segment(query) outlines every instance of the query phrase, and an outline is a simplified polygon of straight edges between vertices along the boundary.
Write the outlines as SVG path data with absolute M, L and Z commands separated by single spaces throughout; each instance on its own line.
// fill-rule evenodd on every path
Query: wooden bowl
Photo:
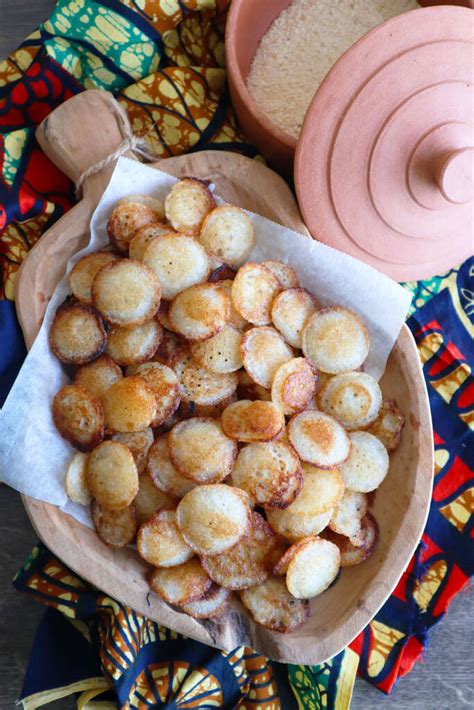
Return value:
M 102 543 L 94 532 L 51 505 L 26 497 L 24 503 L 32 523 L 43 542 L 77 574 L 119 601 L 152 619 L 201 642 L 229 650 L 242 643 L 274 660 L 292 663 L 317 664 L 338 653 L 366 626 L 391 593 L 406 568 L 423 532 L 431 499 L 433 472 L 433 443 L 429 404 L 417 348 L 408 328 L 404 325 L 390 357 L 381 383 L 385 395 L 396 399 L 406 418 L 400 446 L 392 456 L 390 472 L 377 493 L 373 509 L 380 526 L 380 540 L 374 553 L 363 565 L 343 570 L 335 586 L 311 602 L 311 617 L 298 632 L 288 635 L 274 633 L 255 625 L 236 602 L 224 622 L 199 622 L 170 608 L 148 589 L 147 579 L 150 569 L 131 548 L 113 550 Z M 87 242 L 90 217 L 109 179 L 110 169 L 87 179 L 83 199 L 46 233 L 33 249 L 21 268 L 17 282 L 16 301 L 18 313 L 28 347 L 32 344 L 48 301 L 70 257 Z M 219 194 L 229 201 L 255 211 L 301 232 L 306 232 L 292 194 L 282 179 L 263 165 L 232 153 L 207 151 L 162 161 L 155 166 L 176 176 L 192 175 L 213 181 Z M 113 112 L 114 101 L 109 93 L 88 90 L 57 108 L 38 129 L 37 136 L 42 149 L 69 175 L 75 178 L 88 164 L 113 152 L 124 138 Z
M 278 15 L 290 5 L 292 0 L 233 0 L 229 12 L 226 25 L 225 44 L 228 80 L 233 107 L 240 125 L 246 136 L 268 160 L 270 165 L 288 178 L 292 175 L 293 161 L 298 139 L 288 134 L 273 122 L 254 100 L 247 89 L 246 82 L 250 67 L 260 41 Z

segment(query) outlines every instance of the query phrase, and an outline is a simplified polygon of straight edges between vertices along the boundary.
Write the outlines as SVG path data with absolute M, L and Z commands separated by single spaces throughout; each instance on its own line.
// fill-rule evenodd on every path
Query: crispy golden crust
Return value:
M 213 336 L 223 329 L 230 316 L 230 301 L 226 292 L 217 284 L 204 283 L 192 286 L 181 292 L 173 299 L 168 314 L 173 330 L 190 340 L 201 341 Z
M 88 451 L 101 441 L 104 435 L 104 414 L 100 401 L 79 385 L 65 385 L 54 397 L 52 409 L 54 423 L 60 434 L 74 446 L 81 451 Z
M 403 428 L 405 419 L 402 413 L 394 400 L 384 399 L 377 418 L 366 430 L 378 438 L 385 447 L 389 453 L 393 451 L 398 447 L 400 441 L 402 428 Z
M 321 468 L 332 468 L 341 464 L 348 458 L 351 450 L 351 442 L 345 429 L 336 419 L 322 412 L 307 410 L 293 416 L 288 425 L 288 436 L 291 444 L 295 449 L 302 461 L 312 464 Z
M 163 600 L 170 604 L 180 606 L 202 598 L 212 585 L 212 580 L 208 577 L 199 560 L 195 559 L 191 559 L 185 563 L 176 567 L 168 568 L 160 568 L 153 571 L 150 580 L 150 585 L 153 591 L 159 595 Z
M 56 312 L 49 333 L 49 342 L 51 349 L 58 359 L 65 364 L 80 365 L 90 362 L 100 356 L 106 345 L 107 336 L 99 314 L 95 309 L 88 305 L 75 303 L 60 306 Z
M 116 326 L 111 327 L 108 334 L 107 352 L 113 359 L 117 363 L 122 366 L 126 366 L 138 364 L 148 361 L 153 357 L 159 345 L 162 335 L 162 327 L 155 318 L 140 325 L 126 327 Z
M 253 327 L 244 334 L 242 345 L 242 353 L 245 370 L 256 383 L 267 389 L 271 388 L 275 374 L 280 365 L 293 358 L 293 352 L 279 333 L 272 327 Z
M 152 424 L 153 427 L 157 427 L 163 423 L 175 412 L 179 405 L 180 401 L 180 394 L 179 381 L 174 371 L 169 367 L 157 362 L 148 362 L 133 368 L 134 374 L 142 378 L 154 393 L 156 401 L 156 412 Z
M 382 405 L 382 393 L 379 385 L 376 380 L 366 373 L 362 372 L 351 372 L 333 376 L 318 393 L 318 402 L 321 409 L 336 418 L 349 430 L 364 428 L 376 419 Z
M 201 227 L 200 239 L 207 252 L 224 263 L 234 267 L 239 267 L 245 262 L 251 251 L 255 241 L 255 232 L 252 221 L 245 211 L 238 207 L 230 205 L 222 205 L 214 209 L 205 219 Z
M 262 626 L 276 632 L 285 633 L 294 632 L 302 626 L 308 618 L 310 610 L 308 601 L 294 598 L 288 590 L 284 581 L 280 578 L 270 577 L 263 584 L 241 592 L 240 597 L 243 604 L 249 611 L 256 622 Z
M 110 242 L 123 254 L 127 254 L 130 241 L 138 229 L 154 222 L 159 222 L 162 218 L 162 213 L 150 205 L 132 198 L 131 199 L 120 201 L 110 214 L 107 225 L 107 232 Z
M 145 251 L 150 242 L 154 240 L 156 237 L 168 234 L 177 234 L 169 227 L 170 226 L 160 222 L 150 224 L 146 225 L 137 230 L 129 243 L 128 254 L 131 259 L 143 260 Z
M 106 544 L 111 547 L 116 548 L 124 547 L 132 542 L 135 536 L 137 526 L 133 505 L 118 511 L 112 511 L 102 508 L 96 500 L 93 500 L 91 506 L 91 515 L 98 537 Z
M 187 178 L 176 183 L 168 194 L 165 201 L 165 211 L 167 219 L 176 230 L 191 235 L 198 235 L 200 231 L 202 223 L 207 215 L 215 206 L 215 201 L 207 185 L 199 180 L 191 178 Z
M 110 387 L 102 399 L 105 417 L 105 422 L 107 430 L 113 433 L 118 432 L 135 432 L 148 428 L 156 415 L 156 399 L 152 390 L 141 377 L 132 376 L 123 378 Z
M 296 544 L 294 553 L 290 556 L 286 578 L 287 588 L 292 595 L 299 599 L 306 599 L 313 598 L 326 590 L 337 577 L 341 564 L 341 554 L 337 545 L 327 540 L 316 537 L 309 537 Z
M 108 510 L 120 510 L 130 505 L 133 501 L 138 492 L 139 485 L 137 468 L 130 449 L 123 444 L 112 441 L 104 441 L 93 449 L 89 457 L 87 478 L 88 486 L 92 495 L 102 507 Z
M 379 528 L 375 519 L 371 513 L 366 513 L 362 520 L 361 533 L 356 545 L 344 535 L 340 535 L 329 529 L 324 531 L 323 536 L 335 544 L 339 549 L 341 553 L 341 567 L 349 567 L 359 564 L 366 560 L 373 552 L 377 544 L 379 537 Z
M 102 267 L 118 259 L 118 256 L 112 252 L 98 251 L 87 255 L 81 258 L 74 266 L 68 276 L 70 288 L 73 294 L 78 300 L 87 304 L 92 304 L 92 299 L 91 288 L 93 280 L 95 276 Z
M 156 513 L 166 508 L 175 508 L 176 500 L 156 487 L 149 475 L 145 473 L 139 477 L 139 490 L 134 500 L 133 504 L 138 525 L 141 525 L 150 519 Z
M 291 510 L 291 505 L 286 510 L 267 510 L 266 512 L 268 521 L 273 530 L 290 542 L 295 542 L 312 535 L 317 535 L 326 528 L 330 521 L 332 513 L 332 510 L 322 513 L 308 513 L 295 515 Z
M 271 394 L 273 402 L 283 411 L 285 415 L 291 415 L 296 413 L 305 409 L 315 394 L 317 378 L 317 374 L 310 362 L 304 358 L 293 358 L 279 366 L 275 373 L 272 384 Z
M 281 261 L 275 260 L 268 260 L 262 263 L 267 268 L 276 276 L 280 283 L 282 289 L 291 289 L 299 287 L 299 282 L 297 274 L 293 268 Z
M 198 486 L 185 495 L 178 505 L 177 510 L 177 519 L 178 525 L 187 543 L 200 555 L 209 556 L 220 554 L 231 548 L 241 540 L 248 532 L 251 522 L 251 512 L 244 497 L 231 487 L 224 484 Z
M 184 540 L 176 523 L 176 514 L 174 509 L 164 509 L 157 512 L 146 522 L 140 526 L 137 536 L 137 552 L 146 561 L 156 567 L 173 567 L 183 564 L 193 557 L 194 553 Z
M 293 502 L 298 495 L 303 483 L 303 478 L 300 462 L 293 449 L 283 442 L 273 441 L 269 442 L 250 444 L 240 450 L 232 474 L 232 481 L 234 485 L 246 491 L 257 504 L 267 508 L 286 508 Z
M 302 345 L 303 353 L 317 369 L 330 374 L 337 374 L 357 370 L 363 363 L 367 357 L 370 345 L 368 332 L 366 327 L 359 316 L 347 309 L 338 307 L 332 307 L 319 310 L 309 317 L 303 330 Z
M 97 359 L 90 363 L 79 367 L 76 371 L 74 377 L 74 383 L 81 386 L 88 391 L 94 396 L 100 399 L 111 386 L 123 377 L 121 369 L 108 355 L 102 355 Z
M 302 348 L 302 333 L 308 319 L 317 309 L 319 305 L 313 295 L 305 289 L 301 288 L 291 288 L 279 293 L 273 301 L 271 313 L 273 324 L 289 344 L 297 348 Z
M 244 400 L 240 400 L 228 406 L 222 413 L 222 426 L 226 435 L 233 439 L 244 442 L 270 441 L 280 433 L 286 423 L 282 410 L 272 402 Z
M 198 600 L 182 605 L 181 610 L 194 618 L 201 619 L 206 619 L 213 618 L 222 614 L 228 607 L 232 596 L 231 592 L 213 583 L 208 591 Z
M 92 299 L 95 306 L 101 314 L 103 318 L 113 325 L 124 326 L 138 325 L 152 319 L 157 313 L 161 296 L 161 286 L 154 272 L 144 264 L 135 260 L 127 259 L 122 259 L 111 263 L 101 269 L 96 275 L 92 284 Z
M 171 461 L 169 453 L 168 440 L 168 435 L 164 435 L 157 438 L 151 446 L 148 454 L 147 467 L 147 471 L 156 487 L 164 492 L 176 498 L 181 498 L 187 493 L 194 488 L 196 484 L 183 476 L 174 466 Z
M 219 422 L 210 418 L 200 418 L 196 417 L 179 423 L 173 427 L 168 437 L 168 443 L 171 460 L 176 469 L 186 477 L 197 483 L 204 484 L 219 483 L 231 473 L 237 454 L 237 443 L 225 435 Z
M 252 512 L 252 526 L 247 536 L 231 549 L 219 555 L 202 558 L 203 567 L 214 582 L 230 590 L 243 590 L 263 583 L 269 575 L 272 567 L 276 548 L 280 546 L 280 540 L 260 514 Z
M 129 448 L 133 456 L 139 476 L 144 473 L 146 466 L 148 451 L 154 439 L 152 428 L 147 428 L 143 430 L 129 433 L 117 433 L 112 436 L 112 440 L 123 444 Z
M 192 286 L 206 281 L 210 273 L 211 268 L 207 254 L 201 244 L 191 236 L 171 232 L 153 239 L 147 246 L 143 255 L 143 262 L 153 270 L 159 280 L 162 287 L 162 294 L 164 299 L 172 299 L 180 292 Z
M 204 341 L 192 343 L 191 350 L 193 357 L 204 367 L 214 372 L 221 374 L 225 374 L 239 370 L 243 364 L 241 347 L 243 335 L 238 329 L 230 325 L 226 324 L 220 332 Z
M 238 270 L 232 285 L 232 299 L 234 306 L 240 315 L 252 324 L 259 326 L 268 325 L 271 321 L 271 309 L 274 298 L 282 290 L 279 280 L 268 268 L 261 264 L 248 262 Z

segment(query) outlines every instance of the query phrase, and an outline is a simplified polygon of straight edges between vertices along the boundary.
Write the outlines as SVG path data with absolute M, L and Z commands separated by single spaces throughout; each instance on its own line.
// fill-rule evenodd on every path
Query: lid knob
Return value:
M 468 147 L 455 150 L 441 156 L 436 167 L 436 180 L 443 195 L 447 200 L 455 204 L 462 204 L 470 201 L 474 195 L 474 147 Z

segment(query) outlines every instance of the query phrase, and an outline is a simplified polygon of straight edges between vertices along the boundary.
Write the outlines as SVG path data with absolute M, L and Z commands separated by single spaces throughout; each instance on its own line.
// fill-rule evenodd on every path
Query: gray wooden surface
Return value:
M 432 633 L 424 664 L 419 664 L 411 674 L 400 681 L 392 695 L 388 698 L 363 681 L 357 680 L 352 701 L 352 710 L 456 710 L 466 707 L 474 707 L 474 594 L 471 590 L 460 595 L 454 601 L 448 615 L 440 622 Z M 11 710 L 19 694 L 35 630 L 44 608 L 15 591 L 11 585 L 11 579 L 37 539 L 24 512 L 19 495 L 5 486 L 0 486 L 0 531 L 2 543 L 0 549 L 0 710 Z M 53 4 L 50 0 L 0 0 L 0 58 L 6 56 L 49 12 Z M 70 699 L 48 705 L 56 710 L 64 710 L 75 707 L 74 701 Z

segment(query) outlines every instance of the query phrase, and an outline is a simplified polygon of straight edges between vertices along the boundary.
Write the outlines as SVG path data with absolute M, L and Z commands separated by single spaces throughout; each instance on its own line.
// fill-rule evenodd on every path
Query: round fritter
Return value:
M 358 315 L 347 309 L 339 307 L 329 307 L 315 312 L 307 321 L 303 331 L 302 345 L 303 353 L 317 369 L 330 374 L 336 374 L 356 370 L 363 364 L 367 357 L 370 345 L 368 332 L 366 327 Z
M 277 441 L 249 444 L 240 450 L 232 474 L 232 481 L 234 485 L 244 490 L 257 504 L 267 508 L 286 508 L 295 500 L 303 484 L 303 480 L 300 462 L 293 449 L 283 442 Z
M 367 559 L 373 552 L 377 544 L 379 536 L 379 528 L 375 519 L 371 513 L 367 512 L 361 522 L 361 531 L 356 544 L 345 536 L 335 533 L 329 529 L 324 531 L 323 536 L 338 546 L 341 554 L 341 566 L 346 567 L 353 566 L 361 563 Z
M 109 217 L 107 225 L 107 232 L 110 242 L 123 254 L 127 254 L 130 241 L 138 229 L 146 225 L 156 222 L 160 222 L 163 216 L 162 206 L 157 200 L 150 203 L 150 199 L 143 200 L 142 198 L 148 196 L 131 196 L 120 201 L 112 211 Z
M 132 543 L 135 536 L 137 527 L 133 505 L 117 511 L 113 511 L 102 508 L 96 500 L 93 500 L 91 506 L 91 517 L 98 536 L 101 540 L 109 546 L 115 548 L 120 548 Z
M 262 626 L 271 630 L 282 633 L 290 633 L 295 631 L 303 625 L 309 616 L 310 609 L 308 601 L 295 598 L 290 593 L 283 579 L 275 577 L 270 577 L 263 584 L 241 592 L 240 597 L 243 604 L 250 612 L 255 621 Z
M 283 538 L 291 542 L 295 542 L 312 535 L 317 535 L 327 528 L 333 512 L 332 509 L 322 513 L 314 513 L 294 514 L 290 506 L 284 510 L 266 510 L 267 519 L 272 529 L 276 532 Z M 281 574 L 280 570 L 275 569 L 275 574 Z
M 214 582 L 230 590 L 241 590 L 261 584 L 267 579 L 274 564 L 275 559 L 281 551 L 282 547 L 279 539 L 262 516 L 253 511 L 251 529 L 247 535 L 231 549 L 221 554 L 215 556 L 202 558 L 203 567 Z
M 178 525 L 187 543 L 200 555 L 217 555 L 231 548 L 241 540 L 248 532 L 251 522 L 251 511 L 244 497 L 232 487 L 224 484 L 198 486 L 185 495 L 178 505 L 177 510 L 177 519 Z
M 126 366 L 143 363 L 151 359 L 157 350 L 161 340 L 163 331 L 161 326 L 155 318 L 142 324 L 127 327 L 115 326 L 111 327 L 108 334 L 108 339 L 106 352 L 112 357 L 115 362 L 122 366 Z
M 287 588 L 292 595 L 299 599 L 307 599 L 315 597 L 325 591 L 337 577 L 341 564 L 341 554 L 337 546 L 329 541 L 316 537 L 309 537 L 295 544 L 293 553 L 290 557 L 286 577 Z
M 154 440 L 152 428 L 144 428 L 146 429 L 127 433 L 122 432 L 116 433 L 112 436 L 112 440 L 126 445 L 130 450 L 133 456 L 139 475 L 140 475 L 145 471 L 147 460 L 148 451 Z
M 180 292 L 192 286 L 206 281 L 210 272 L 210 266 L 208 257 L 203 247 L 197 240 L 190 236 L 171 232 L 157 237 L 151 241 L 146 248 L 143 255 L 143 262 L 151 268 L 159 280 L 162 287 L 162 296 L 166 299 L 172 299 Z
M 354 545 L 358 545 L 361 538 L 361 522 L 368 509 L 368 498 L 366 494 L 346 489 L 341 499 L 336 506 L 334 510 L 329 524 L 329 528 L 338 534 L 347 536 Z
M 342 425 L 334 418 L 322 412 L 309 410 L 294 415 L 288 425 L 288 435 L 290 442 L 297 452 L 302 461 L 312 464 L 321 468 L 332 468 L 344 462 L 349 456 L 351 444 L 348 434 Z
M 128 254 L 131 259 L 143 260 L 145 251 L 150 242 L 154 240 L 156 237 L 168 234 L 178 234 L 167 225 L 159 222 L 146 225 L 137 230 L 129 243 Z
M 137 468 L 130 450 L 123 444 L 111 441 L 104 441 L 94 448 L 89 457 L 87 480 L 91 494 L 97 500 L 101 507 L 110 510 L 120 510 L 130 505 L 133 501 L 138 492 L 139 485 Z
M 88 254 L 80 259 L 76 263 L 70 272 L 68 278 L 70 287 L 73 294 L 79 301 L 89 304 L 93 303 L 92 302 L 91 286 L 94 278 L 100 269 L 119 258 L 115 253 L 108 251 L 101 251 Z
M 81 366 L 76 371 L 74 377 L 74 383 L 82 387 L 100 400 L 104 394 L 112 385 L 123 377 L 121 369 L 108 355 L 103 355 L 92 362 Z
M 377 419 L 368 427 L 368 431 L 377 437 L 386 448 L 388 452 L 394 451 L 398 446 L 400 441 L 401 433 L 404 423 L 404 417 L 394 400 L 384 399 L 380 410 Z
M 165 199 L 165 210 L 166 216 L 173 228 L 180 232 L 191 235 L 198 235 L 200 231 L 202 223 L 207 215 L 215 206 L 215 201 L 209 189 L 205 183 L 199 180 L 191 178 L 185 178 L 175 184 Z
M 237 268 L 247 260 L 255 241 L 255 232 L 252 221 L 245 211 L 238 207 L 230 205 L 223 205 L 214 209 L 205 219 L 201 229 L 200 240 L 208 253 L 224 263 Z
M 65 483 L 65 488 L 69 499 L 73 502 L 85 506 L 91 503 L 92 497 L 87 482 L 88 454 L 77 452 L 69 464 L 66 474 Z
M 95 306 L 106 321 L 113 325 L 124 326 L 138 325 L 151 319 L 157 314 L 161 296 L 161 286 L 154 272 L 143 263 L 130 259 L 122 259 L 111 263 L 101 269 L 96 275 L 92 284 L 92 299 Z
M 168 443 L 171 459 L 175 467 L 186 477 L 197 483 L 219 483 L 231 473 L 237 453 L 237 443 L 225 435 L 219 422 L 211 418 L 199 418 L 195 417 L 176 424 L 168 435 Z
M 182 605 L 181 610 L 194 618 L 201 619 L 207 619 L 216 617 L 223 613 L 227 608 L 230 602 L 232 594 L 229 590 L 223 588 L 213 583 L 208 591 L 198 600 Z
M 282 289 L 280 282 L 270 269 L 259 263 L 248 262 L 239 269 L 232 284 L 232 299 L 234 306 L 240 315 L 252 324 L 259 326 L 268 325 L 271 321 L 271 309 L 274 298 Z
M 101 355 L 106 345 L 107 336 L 99 314 L 95 309 L 87 305 L 74 303 L 61 305 L 56 312 L 49 333 L 49 341 L 51 349 L 58 359 L 65 364 L 79 365 L 91 362 Z
M 294 269 L 284 262 L 276 260 L 268 260 L 262 263 L 267 268 L 276 276 L 280 283 L 282 289 L 291 289 L 300 287 L 298 277 Z
M 229 405 L 222 413 L 222 426 L 226 435 L 233 439 L 243 442 L 269 441 L 278 436 L 285 424 L 285 419 L 282 410 L 272 402 L 253 400 L 240 400 Z
M 353 491 L 368 492 L 375 490 L 382 482 L 388 473 L 389 465 L 389 456 L 383 444 L 373 435 L 363 430 L 350 433 L 351 449 L 349 457 L 341 466 L 341 472 L 346 486 Z
M 139 528 L 137 536 L 137 549 L 140 556 L 155 567 L 173 567 L 183 564 L 193 557 L 194 553 L 186 543 L 176 523 L 176 513 L 174 509 L 163 509 L 155 514 Z
M 318 303 L 312 294 L 307 290 L 300 288 L 293 288 L 280 292 L 273 301 L 271 313 L 273 324 L 284 337 L 287 342 L 294 347 L 298 348 L 302 348 L 302 336 L 303 330 L 308 319 L 318 308 Z
M 166 508 L 173 508 L 175 504 L 175 500 L 170 496 L 159 489 L 155 486 L 151 478 L 148 474 L 144 473 L 139 480 L 139 490 L 133 502 L 138 525 L 141 525 L 150 519 L 156 513 Z
M 88 451 L 101 441 L 104 435 L 104 412 L 99 400 L 82 387 L 75 385 L 67 385 L 60 389 L 54 398 L 52 407 L 53 419 L 56 427 L 62 436 L 81 451 Z
M 310 362 L 305 358 L 293 358 L 280 365 L 274 374 L 271 391 L 272 401 L 283 411 L 285 415 L 291 415 L 296 413 L 305 409 L 315 394 L 317 378 L 316 372 Z
M 102 402 L 104 410 L 106 429 L 112 432 L 135 432 L 143 430 L 150 426 L 156 414 L 156 399 L 152 390 L 141 377 L 133 376 L 123 378 L 111 386 L 102 398 Z
M 223 329 L 230 315 L 230 300 L 225 291 L 217 284 L 204 283 L 192 286 L 181 292 L 173 299 L 169 311 L 169 318 L 174 331 L 191 340 L 201 341 L 213 336 Z
M 201 406 L 214 406 L 226 401 L 233 395 L 237 388 L 238 380 L 237 373 L 230 373 L 220 374 L 212 372 L 186 356 L 186 353 L 182 352 L 183 359 L 180 363 L 175 359 L 175 371 L 180 379 L 180 391 L 183 402 Z
M 320 409 L 335 417 L 349 430 L 364 428 L 374 421 L 378 416 L 382 403 L 382 393 L 379 385 L 375 379 L 366 373 L 362 372 L 351 372 L 333 376 L 318 393 L 317 397 Z
M 169 367 L 157 362 L 148 362 L 133 368 L 133 373 L 143 379 L 155 395 L 156 403 L 156 412 L 152 424 L 153 427 L 157 427 L 166 421 L 178 407 L 180 402 L 180 394 L 179 381 L 174 371 Z
M 221 374 L 225 374 L 237 371 L 243 366 L 242 351 L 241 347 L 242 345 L 243 333 L 233 326 L 226 324 L 220 332 L 204 341 L 192 343 L 191 350 L 193 357 L 197 361 L 204 367 L 215 373 Z
M 245 332 L 242 344 L 243 361 L 245 369 L 252 379 L 258 384 L 267 389 L 271 388 L 275 374 L 279 366 L 293 357 L 293 352 L 279 333 L 273 327 L 254 327 Z
M 162 599 L 168 603 L 176 606 L 180 606 L 202 598 L 212 585 L 212 580 L 209 578 L 198 559 L 193 558 L 181 565 L 169 568 L 159 568 L 154 570 L 150 579 L 150 585 L 153 591 L 157 593 Z
M 176 498 L 181 498 L 187 493 L 195 487 L 195 483 L 181 474 L 174 466 L 170 458 L 168 442 L 168 435 L 167 434 L 157 438 L 151 446 L 148 454 L 147 471 L 156 486 L 164 492 Z

